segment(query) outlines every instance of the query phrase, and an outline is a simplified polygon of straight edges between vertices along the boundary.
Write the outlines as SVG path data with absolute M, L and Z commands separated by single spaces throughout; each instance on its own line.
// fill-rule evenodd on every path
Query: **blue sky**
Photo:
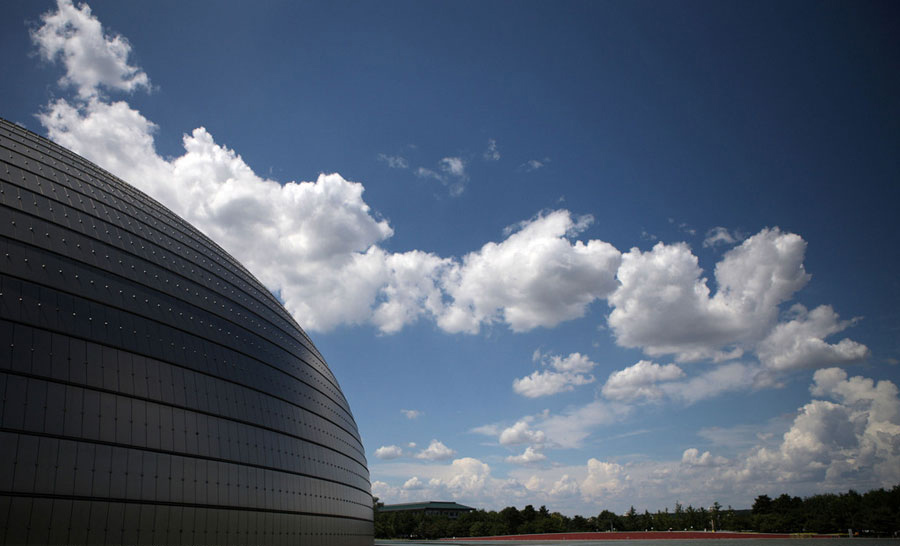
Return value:
M 0 114 L 80 153 L 155 197 L 215 239 L 279 295 L 328 360 L 351 404 L 367 449 L 374 494 L 386 502 L 449 499 L 484 508 L 532 504 L 572 514 L 719 503 L 747 508 L 758 493 L 797 495 L 900 484 L 900 285 L 898 281 L 900 105 L 896 6 L 890 3 L 555 2 L 221 3 L 10 2 L 0 22 Z

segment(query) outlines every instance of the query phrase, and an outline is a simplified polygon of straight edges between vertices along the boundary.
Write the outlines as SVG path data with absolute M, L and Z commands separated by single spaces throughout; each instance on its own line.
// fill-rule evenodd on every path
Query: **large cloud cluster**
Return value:
M 52 101 L 39 117 L 52 139 L 86 156 L 160 200 L 216 240 L 280 296 L 301 324 L 313 330 L 328 330 L 343 324 L 370 324 L 385 333 L 396 332 L 426 316 L 444 331 L 475 333 L 487 325 L 504 324 L 517 333 L 585 316 L 591 303 L 605 299 L 612 309 L 607 321 L 619 345 L 639 348 L 652 358 L 670 354 L 679 362 L 707 359 L 728 360 L 755 351 L 763 367 L 772 372 L 857 361 L 867 354 L 865 346 L 847 339 L 831 345 L 823 340 L 854 323 L 840 320 L 829 307 L 797 311 L 791 321 L 778 325 L 779 306 L 809 281 L 802 263 L 806 244 L 798 235 L 766 228 L 726 253 L 715 269 L 715 294 L 687 244 L 658 244 L 646 253 L 636 248 L 624 254 L 602 240 L 575 240 L 594 220 L 562 210 L 544 212 L 510 229 L 502 241 L 490 242 L 461 258 L 443 257 L 425 251 L 389 252 L 379 246 L 394 233 L 387 220 L 376 215 L 363 200 L 363 186 L 335 174 L 320 175 L 315 181 L 281 183 L 258 176 L 234 151 L 220 144 L 202 127 L 183 137 L 184 154 L 171 159 L 161 157 L 154 148 L 155 125 L 124 102 L 106 102 L 100 95 L 100 88 L 129 91 L 149 85 L 145 73 L 128 63 L 130 47 L 122 36 L 109 37 L 85 4 L 76 9 L 69 0 L 59 0 L 57 10 L 46 14 L 31 36 L 46 59 L 60 59 L 66 68 L 65 83 L 77 86 L 78 99 Z M 533 397 L 556 393 L 594 380 L 583 372 L 559 369 L 554 361 L 546 369 L 515 381 L 516 392 Z M 465 178 L 465 162 L 450 156 L 439 164 L 446 177 Z
M 670 505 L 675 499 L 688 497 L 704 505 L 718 502 L 740 506 L 750 502 L 755 495 L 787 490 L 803 495 L 853 488 L 891 487 L 900 481 L 900 398 L 897 386 L 889 381 L 875 381 L 860 376 L 850 377 L 840 367 L 817 370 L 809 391 L 815 398 L 800 408 L 777 439 L 766 440 L 767 435 L 746 426 L 738 427 L 741 437 L 756 440 L 730 457 L 692 447 L 685 449 L 677 459 L 616 461 L 590 457 L 584 465 L 545 465 L 546 457 L 530 446 L 522 454 L 509 456 L 505 461 L 517 465 L 506 479 L 494 478 L 489 464 L 472 459 L 459 459 L 451 464 L 426 466 L 393 466 L 378 469 L 385 476 L 429 478 L 426 484 L 414 492 L 379 482 L 372 489 L 398 500 L 448 495 L 453 498 L 476 499 L 484 505 L 500 508 L 521 497 L 532 503 L 546 503 L 562 509 L 598 502 L 621 511 L 632 504 L 651 508 Z M 521 444 L 539 438 L 544 445 L 553 441 L 537 428 L 553 429 L 551 417 L 546 416 L 509 426 L 501 431 Z M 728 431 L 716 432 L 727 437 Z
M 59 0 L 56 11 L 45 14 L 31 35 L 43 59 L 62 62 L 66 70 L 60 84 L 75 89 L 75 98 L 51 101 L 39 116 L 51 139 L 85 156 L 159 200 L 222 245 L 283 299 L 288 310 L 307 328 L 324 331 L 343 325 L 369 325 L 384 333 L 397 332 L 420 319 L 430 320 L 444 332 L 473 334 L 497 324 L 518 333 L 582 317 L 596 301 L 609 304 L 607 325 L 619 346 L 641 350 L 649 358 L 611 373 L 598 392 L 603 396 L 584 405 L 524 417 L 509 425 L 479 427 L 513 453 L 504 460 L 519 467 L 508 481 L 494 478 L 487 463 L 462 456 L 437 440 L 415 453 L 390 444 L 374 453 L 380 460 L 415 459 L 417 474 L 406 474 L 401 489 L 378 481 L 372 486 L 403 498 L 412 490 L 454 497 L 504 495 L 507 500 L 541 494 L 546 498 L 595 498 L 640 493 L 627 487 L 637 480 L 666 492 L 677 491 L 677 474 L 707 483 L 716 478 L 739 484 L 799 482 L 891 484 L 900 481 L 900 411 L 895 384 L 848 376 L 838 366 L 865 360 L 870 350 L 852 339 L 827 340 L 854 325 L 858 319 L 842 320 L 828 304 L 809 309 L 799 304 L 784 309 L 811 278 L 803 266 L 806 242 L 798 235 L 771 227 L 746 238 L 719 226 L 708 233 L 703 245 L 712 249 L 729 246 L 708 278 L 687 243 L 659 244 L 645 251 L 635 248 L 623 253 L 604 240 L 578 240 L 594 220 L 565 210 L 544 211 L 506 231 L 502 238 L 460 257 L 443 257 L 427 251 L 388 252 L 382 245 L 394 234 L 389 222 L 366 205 L 363 185 L 336 174 L 321 174 L 313 181 L 281 183 L 258 175 L 236 152 L 220 144 L 201 126 L 183 137 L 183 155 L 167 159 L 155 152 L 155 125 L 126 103 L 107 100 L 102 92 L 150 89 L 148 76 L 129 62 L 130 46 L 122 36 L 109 36 L 87 6 Z M 822 397 L 802 407 L 779 445 L 756 446 L 737 462 L 690 447 L 679 459 L 635 467 L 592 458 L 583 466 L 546 465 L 546 449 L 580 448 L 596 428 L 622 419 L 639 403 L 671 401 L 689 404 L 730 391 L 776 385 L 785 373 L 817 368 L 812 394 Z M 594 381 L 595 362 L 579 352 L 563 356 L 540 356 L 541 369 L 513 381 L 514 392 L 532 398 L 562 393 Z M 419 168 L 419 176 L 437 178 L 459 195 L 469 177 L 463 158 L 446 156 L 433 170 Z M 405 158 L 385 155 L 379 158 L 393 168 L 409 168 Z M 493 139 L 483 159 L 500 158 Z
M 763 230 L 727 253 L 715 268 L 715 278 L 718 289 L 713 296 L 694 255 L 686 244 L 658 244 L 646 253 L 634 248 L 625 255 L 617 276 L 621 284 L 608 300 L 614 308 L 608 322 L 621 346 L 642 348 L 650 356 L 673 354 L 681 361 L 728 357 L 739 353 L 722 353 L 723 349 L 741 350 L 756 343 L 771 329 L 778 317 L 778 305 L 787 300 L 810 279 L 802 265 L 806 244 L 798 235 L 782 232 L 776 228 Z
M 400 253 L 387 252 L 378 245 L 394 234 L 387 220 L 377 217 L 363 199 L 363 186 L 335 174 L 320 175 L 316 181 L 279 183 L 259 176 L 233 150 L 221 145 L 202 127 L 183 137 L 184 155 L 169 160 L 156 153 L 154 142 L 155 125 L 124 102 L 107 102 L 99 96 L 100 88 L 131 90 L 147 82 L 145 74 L 127 64 L 129 48 L 123 38 L 106 38 L 100 24 L 85 5 L 76 10 L 68 1 L 60 0 L 57 11 L 44 15 L 44 25 L 32 32 L 34 41 L 49 59 L 60 58 L 79 90 L 77 100 L 57 99 L 39 116 L 51 139 L 85 156 L 148 193 L 198 227 L 236 257 L 284 300 L 286 306 L 307 329 L 328 330 L 342 324 L 371 324 L 385 333 L 395 332 L 426 315 L 446 331 L 476 333 L 485 324 L 504 323 L 518 332 L 582 316 L 590 303 L 614 289 L 619 252 L 602 241 L 570 241 L 591 222 L 589 218 L 574 219 L 568 211 L 550 211 L 524 223 L 500 243 L 490 243 L 458 260 L 416 250 Z M 465 178 L 465 164 L 458 158 L 446 158 L 440 163 L 447 176 Z

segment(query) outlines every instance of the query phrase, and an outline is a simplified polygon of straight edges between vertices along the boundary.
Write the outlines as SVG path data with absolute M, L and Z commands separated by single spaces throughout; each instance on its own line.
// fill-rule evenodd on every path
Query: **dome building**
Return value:
M 291 544 L 346 545 L 373 544 L 372 501 L 367 464 L 355 421 L 338 383 L 312 342 L 274 296 L 233 258 L 197 230 L 151 198 L 84 159 L 16 125 L 0 120 L 0 467 L 0 542 L 7 544 Z

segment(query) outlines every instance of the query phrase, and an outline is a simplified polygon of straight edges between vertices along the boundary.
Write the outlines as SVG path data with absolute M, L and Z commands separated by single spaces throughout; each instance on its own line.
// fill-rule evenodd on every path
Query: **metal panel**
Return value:
M 18 497 L 1 496 L 0 541 L 7 543 L 284 544 L 307 540 L 318 543 L 345 542 L 339 535 L 362 530 L 349 544 L 371 544 L 371 516 L 368 474 L 358 431 L 336 381 L 308 337 L 262 285 L 204 235 L 138 191 L 77 156 L 21 128 L 0 120 L 0 217 L 0 249 L 6 257 L 0 279 L 0 424 L 0 491 L 15 491 Z

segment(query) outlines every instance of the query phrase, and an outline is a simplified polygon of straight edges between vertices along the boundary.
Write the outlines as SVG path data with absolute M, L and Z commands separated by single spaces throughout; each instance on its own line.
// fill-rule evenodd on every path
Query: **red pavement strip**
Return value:
M 758 533 L 716 532 L 684 531 L 651 531 L 647 532 L 595 532 L 561 533 L 493 536 L 485 537 L 470 537 L 441 540 L 453 540 L 457 542 L 468 541 L 489 541 L 493 540 L 502 541 L 516 540 L 520 541 L 533 540 L 637 540 L 696 539 L 762 539 L 809 538 L 833 538 L 837 535 L 793 534 Z

